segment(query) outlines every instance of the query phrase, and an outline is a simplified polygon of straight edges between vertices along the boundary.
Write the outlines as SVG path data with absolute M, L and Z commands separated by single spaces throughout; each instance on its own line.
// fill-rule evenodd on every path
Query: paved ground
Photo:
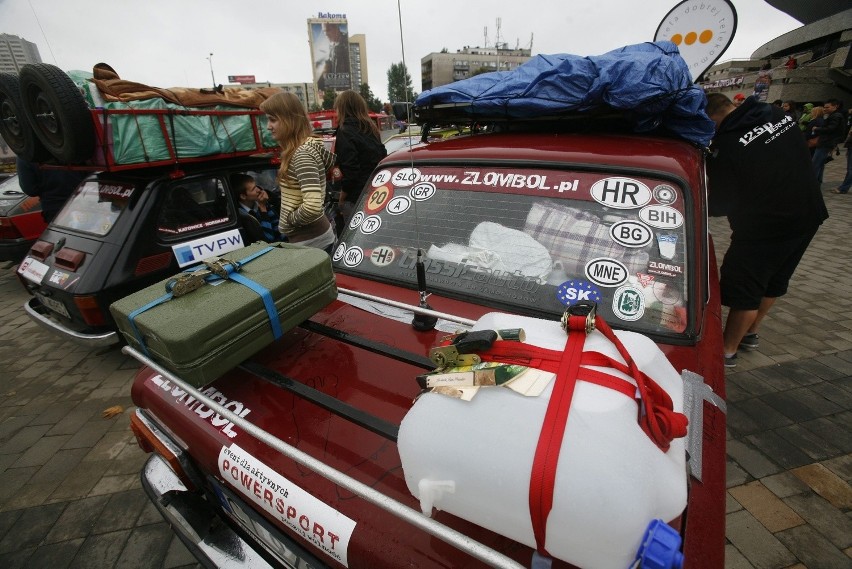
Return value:
M 726 568 L 731 569 L 815 569 L 852 568 L 852 260 L 852 197 L 830 194 L 843 175 L 844 159 L 829 164 L 824 189 L 831 218 L 821 230 L 794 278 L 791 293 L 779 301 L 761 333 L 761 350 L 741 354 L 739 367 L 728 374 L 728 475 Z M 0 549 L 0 568 L 169 568 L 198 566 L 146 499 L 137 475 L 145 457 L 135 444 L 128 425 L 130 383 L 137 364 L 116 350 L 89 351 L 55 338 L 29 322 L 20 307 L 26 297 L 9 266 L 0 270 Z M 713 234 L 720 253 L 728 246 L 725 220 L 714 220 Z M 125 409 L 119 415 L 105 419 L 103 411 L 117 405 Z

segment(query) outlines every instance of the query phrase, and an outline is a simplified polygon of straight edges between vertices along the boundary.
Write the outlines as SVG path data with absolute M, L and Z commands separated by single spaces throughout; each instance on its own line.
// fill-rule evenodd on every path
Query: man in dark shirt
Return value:
M 16 163 L 19 185 L 26 195 L 39 197 L 42 209 L 42 218 L 49 224 L 62 208 L 67 199 L 85 177 L 87 173 L 67 170 L 41 170 L 37 164 L 29 162 L 17 156 Z
M 737 348 L 754 349 L 758 347 L 758 327 L 777 298 L 785 294 L 791 277 L 819 226 L 828 216 L 810 161 L 810 155 L 802 133 L 794 121 L 780 108 L 749 98 L 738 108 L 724 95 L 714 92 L 708 96 L 707 114 L 717 125 L 708 162 L 709 210 L 710 216 L 727 216 L 732 230 L 731 243 L 722 263 L 720 280 L 722 304 L 730 308 L 724 332 L 725 366 L 735 367 Z
M 824 121 L 821 126 L 817 126 L 812 129 L 813 133 L 817 135 L 816 147 L 813 154 L 812 163 L 818 182 L 822 184 L 824 167 L 833 149 L 845 140 L 845 118 L 840 111 L 841 103 L 836 99 L 829 99 L 824 104 Z

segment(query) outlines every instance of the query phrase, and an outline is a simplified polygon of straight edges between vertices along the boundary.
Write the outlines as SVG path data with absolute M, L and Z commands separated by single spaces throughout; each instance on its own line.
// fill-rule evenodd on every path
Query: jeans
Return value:
M 852 185 L 852 147 L 847 147 L 846 152 L 846 158 L 847 168 L 845 178 L 837 190 L 843 193 L 847 193 Z
M 816 147 L 811 161 L 819 184 L 822 184 L 823 180 L 823 172 L 826 161 L 832 150 L 831 148 Z

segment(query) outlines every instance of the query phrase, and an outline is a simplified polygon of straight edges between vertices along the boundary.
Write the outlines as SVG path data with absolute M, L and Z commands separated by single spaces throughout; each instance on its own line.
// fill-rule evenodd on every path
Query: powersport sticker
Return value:
M 348 567 L 348 548 L 356 522 L 310 494 L 237 445 L 232 443 L 229 447 L 222 447 L 218 459 L 219 473 L 224 480 L 257 505 L 291 530 L 338 562 Z

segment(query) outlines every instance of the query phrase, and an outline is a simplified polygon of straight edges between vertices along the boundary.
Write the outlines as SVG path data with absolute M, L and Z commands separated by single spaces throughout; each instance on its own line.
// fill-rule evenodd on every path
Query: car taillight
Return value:
M 135 276 L 139 276 L 147 273 L 166 268 L 170 265 L 172 257 L 172 251 L 162 253 L 140 259 L 134 271 Z
M 86 323 L 91 326 L 101 326 L 107 323 L 95 297 L 91 296 L 74 296 L 74 302 Z
M 131 416 L 130 423 L 131 429 L 140 448 L 147 453 L 154 452 L 163 457 L 187 489 L 194 490 L 199 488 L 190 472 L 190 468 L 186 463 L 185 453 L 149 420 L 144 418 L 138 410 Z
M 38 260 L 43 261 L 48 257 L 54 248 L 54 244 L 41 240 L 37 240 L 32 246 L 30 251 L 30 255 Z
M 86 254 L 80 251 L 74 250 L 66 247 L 57 252 L 54 257 L 54 262 L 56 266 L 75 272 L 84 261 Z
M 22 238 L 22 234 L 20 232 L 10 219 L 6 218 L 0 218 L 0 239 L 18 239 Z

